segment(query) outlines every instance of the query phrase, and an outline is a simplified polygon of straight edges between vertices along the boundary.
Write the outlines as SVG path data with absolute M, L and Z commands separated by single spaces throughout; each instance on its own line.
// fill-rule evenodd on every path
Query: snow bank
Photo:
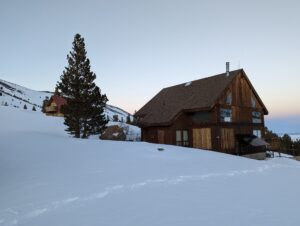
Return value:
M 266 161 L 258 161 L 214 152 L 140 142 L 129 142 L 74 139 L 65 134 L 62 118 L 47 117 L 37 113 L 25 111 L 18 111 L 0 106 L 0 225 L 45 226 L 63 226 L 67 225 L 78 226 L 86 225 L 91 226 L 97 225 L 114 226 L 122 225 L 163 226 L 170 225 L 175 226 L 192 225 L 218 226 L 222 225 L 239 226 L 280 226 L 284 225 L 298 226 L 298 195 L 300 188 L 299 176 L 300 170 L 299 162 L 285 158 L 277 158 Z M 157 150 L 162 147 L 164 151 Z

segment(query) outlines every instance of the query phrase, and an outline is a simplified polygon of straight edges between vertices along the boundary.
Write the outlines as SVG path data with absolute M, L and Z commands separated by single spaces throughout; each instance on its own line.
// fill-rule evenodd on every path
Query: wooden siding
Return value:
M 229 151 L 234 150 L 235 144 L 234 133 L 234 129 L 230 128 L 221 128 L 221 149 L 226 151 L 227 152 L 231 152 Z
M 161 129 L 157 131 L 158 135 L 158 143 L 163 144 L 165 143 L 165 131 Z
M 217 103 L 218 111 L 222 108 L 231 109 L 232 111 L 232 122 L 241 123 L 252 123 L 252 111 L 260 112 L 262 116 L 262 121 L 264 116 L 263 108 L 258 100 L 255 95 L 254 92 L 243 75 L 238 75 L 235 79 L 223 93 L 223 94 L 219 99 Z M 232 95 L 232 104 L 230 105 L 226 104 L 226 98 L 229 93 L 233 94 Z M 252 105 L 252 97 L 256 105 L 254 108 Z
M 255 95 L 255 91 L 251 87 L 245 77 L 242 74 L 237 76 L 222 94 L 210 110 L 202 111 L 193 111 L 185 112 L 183 111 L 174 118 L 172 124 L 168 126 L 155 126 L 142 128 L 142 140 L 155 143 L 176 144 L 176 130 L 184 130 L 188 131 L 189 143 L 190 147 L 214 150 L 234 154 L 240 154 L 238 153 L 248 154 L 245 152 L 240 152 L 239 148 L 237 144 L 236 135 L 245 134 L 252 134 L 254 130 L 261 130 L 262 137 L 264 134 L 264 109 Z M 231 122 L 222 122 L 220 118 L 220 108 L 229 109 L 232 113 L 232 118 Z M 261 112 L 261 123 L 253 123 L 253 119 L 252 112 Z M 226 96 L 231 93 L 232 97 L 232 100 L 231 104 L 226 103 Z M 253 106 L 251 98 L 253 98 L 255 102 L 255 106 Z
M 211 129 L 212 128 L 202 128 L 200 129 L 193 129 L 193 147 L 195 148 L 208 149 L 212 149 Z

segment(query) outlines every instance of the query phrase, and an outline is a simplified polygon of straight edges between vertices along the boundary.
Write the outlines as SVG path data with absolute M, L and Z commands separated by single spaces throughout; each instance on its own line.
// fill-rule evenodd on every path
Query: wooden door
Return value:
M 202 128 L 198 129 L 193 129 L 193 147 L 198 148 L 208 149 L 212 149 L 211 132 L 211 128 Z
M 158 130 L 158 143 L 163 144 L 165 143 L 165 131 L 163 130 Z
M 229 150 L 235 149 L 234 148 L 234 129 L 228 128 L 221 128 L 221 149 L 226 151 Z

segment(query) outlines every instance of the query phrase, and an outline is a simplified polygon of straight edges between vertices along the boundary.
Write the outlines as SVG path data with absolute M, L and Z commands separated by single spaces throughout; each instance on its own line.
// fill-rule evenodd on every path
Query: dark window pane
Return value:
M 209 122 L 210 120 L 210 113 L 208 112 L 197 112 L 192 114 L 192 119 L 194 123 L 200 123 Z

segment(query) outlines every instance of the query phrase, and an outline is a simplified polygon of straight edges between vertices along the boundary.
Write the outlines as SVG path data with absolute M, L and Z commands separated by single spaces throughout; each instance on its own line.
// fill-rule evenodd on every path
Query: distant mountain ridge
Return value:
M 28 110 L 32 110 L 33 107 L 35 107 L 37 111 L 41 111 L 43 101 L 46 97 L 50 98 L 53 92 L 45 91 L 37 91 L 0 79 L 0 106 L 5 106 L 23 109 L 25 104 Z M 119 120 L 125 122 L 128 114 L 133 118 L 131 114 L 121 108 L 106 104 L 104 111 L 107 117 L 112 120 L 114 115 L 117 115 Z

